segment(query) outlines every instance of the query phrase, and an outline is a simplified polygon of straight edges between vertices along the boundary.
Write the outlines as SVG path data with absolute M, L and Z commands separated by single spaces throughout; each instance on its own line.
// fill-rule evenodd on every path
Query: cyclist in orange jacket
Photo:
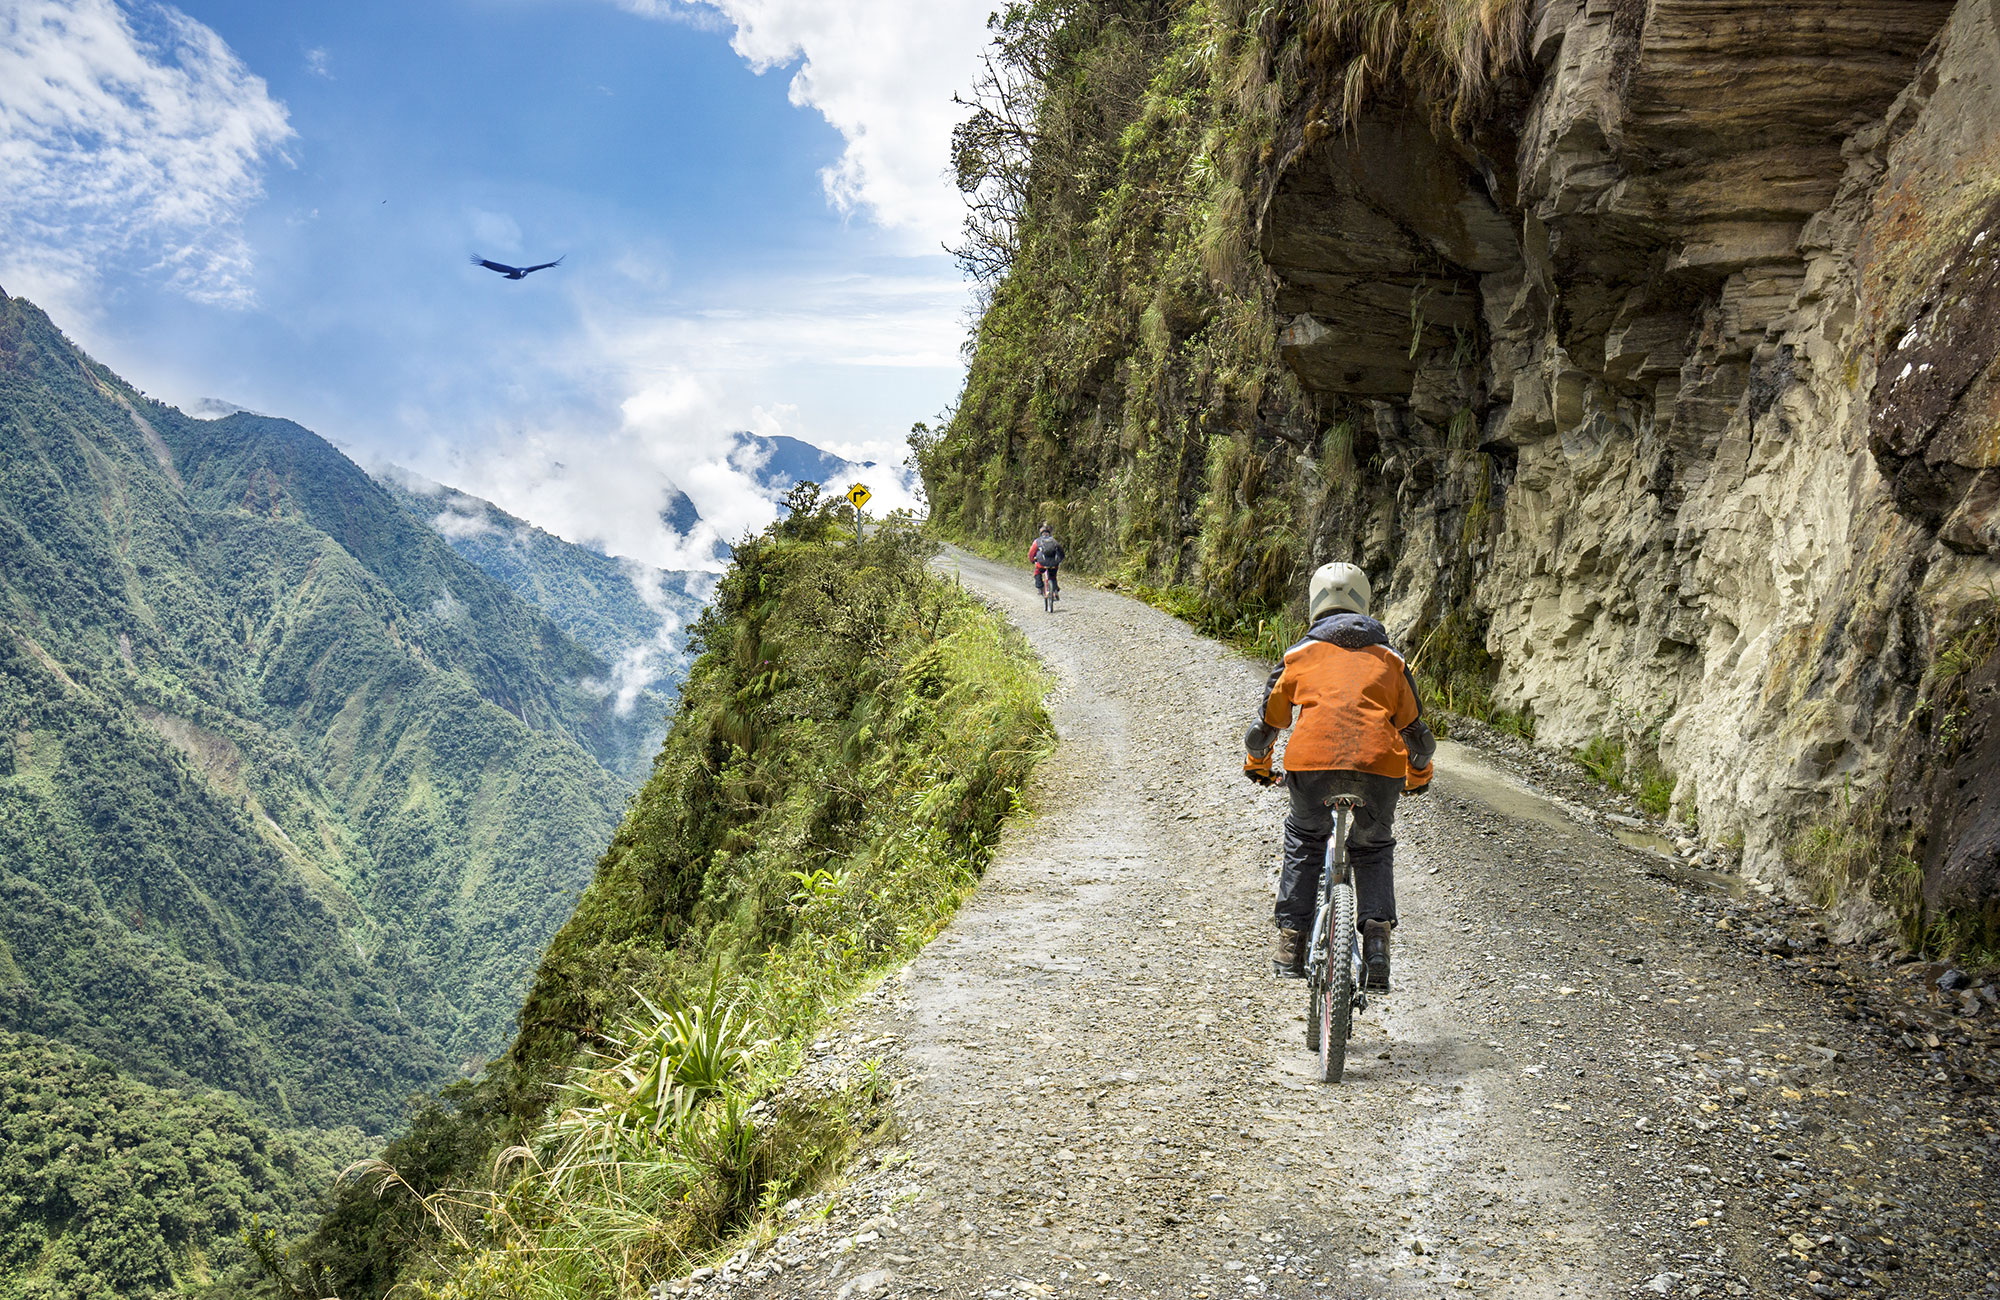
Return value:
M 1327 843 L 1335 823 L 1331 802 L 1338 793 L 1361 795 L 1347 839 L 1363 942 L 1363 987 L 1388 991 L 1390 934 L 1396 923 L 1393 872 L 1393 820 L 1400 796 L 1423 792 L 1431 778 L 1435 741 L 1423 718 L 1413 679 L 1380 623 L 1368 615 L 1373 592 L 1365 572 L 1351 563 L 1330 563 L 1314 572 L 1309 589 L 1309 631 L 1271 674 L 1257 722 L 1246 733 L 1245 775 L 1259 784 L 1273 784 L 1273 747 L 1280 731 L 1292 729 L 1283 760 L 1291 807 L 1285 823 L 1284 860 L 1275 912 L 1274 973 L 1283 978 L 1303 978 L 1306 934 L 1313 922 Z

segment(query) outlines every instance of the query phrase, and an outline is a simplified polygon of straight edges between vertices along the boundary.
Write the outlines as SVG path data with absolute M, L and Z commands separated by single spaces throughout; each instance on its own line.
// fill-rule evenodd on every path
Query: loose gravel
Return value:
M 1642 820 L 1519 743 L 1472 729 L 1484 748 L 1446 743 L 1433 793 L 1405 803 L 1399 821 L 1396 990 L 1360 1016 L 1343 1085 L 1318 1084 L 1303 1045 L 1304 986 L 1268 975 L 1269 910 L 1284 798 L 1242 781 L 1239 743 L 1267 670 L 1136 601 L 1074 583 L 1050 616 L 1020 571 L 952 551 L 945 566 L 1020 625 L 1060 680 L 1050 706 L 1061 737 L 979 889 L 938 941 L 852 1008 L 818 1046 L 808 1079 L 825 1082 L 873 1065 L 896 1082 L 894 1134 L 862 1155 L 835 1188 L 787 1206 L 755 1244 L 657 1292 L 694 1297 L 1392 1297 L 1807 1296 L 2000 1297 L 2000 1117 L 1990 1080 L 2000 992 L 1922 963 L 1891 969 L 1860 948 L 1830 943 L 1815 913 L 1731 877 L 1727 860 L 1632 833 Z

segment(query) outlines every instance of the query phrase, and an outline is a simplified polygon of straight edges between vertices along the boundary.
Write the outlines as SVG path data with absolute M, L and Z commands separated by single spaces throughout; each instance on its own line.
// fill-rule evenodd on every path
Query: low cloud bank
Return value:
M 767 412 L 760 429 L 716 433 L 715 411 L 701 382 L 682 374 L 636 394 L 625 403 L 621 426 L 605 433 L 546 430 L 502 434 L 476 451 L 448 448 L 428 471 L 562 538 L 658 569 L 719 574 L 726 565 L 727 547 L 773 523 L 790 479 L 770 473 L 771 446 L 761 439 L 777 436 L 784 426 Z M 874 516 L 920 504 L 899 447 L 866 442 L 844 445 L 836 455 L 887 460 L 866 468 L 850 459 L 824 473 L 827 489 L 843 493 L 851 482 L 865 482 L 873 494 L 868 509 Z M 684 532 L 669 522 L 683 493 L 700 518 Z

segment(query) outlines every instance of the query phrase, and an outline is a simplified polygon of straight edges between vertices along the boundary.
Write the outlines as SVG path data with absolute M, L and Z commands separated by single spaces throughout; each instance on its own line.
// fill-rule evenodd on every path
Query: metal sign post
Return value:
M 858 483 L 851 486 L 846 496 L 856 511 L 856 534 L 857 544 L 862 540 L 862 508 L 872 495 L 869 489 L 864 485 Z

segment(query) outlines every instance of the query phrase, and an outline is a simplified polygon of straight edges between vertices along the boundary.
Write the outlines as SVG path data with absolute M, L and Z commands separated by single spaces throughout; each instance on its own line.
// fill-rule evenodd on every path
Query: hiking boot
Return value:
M 1276 932 L 1272 953 L 1272 964 L 1275 977 L 1283 979 L 1304 979 L 1304 934 L 1300 930 L 1279 928 Z
M 1369 920 L 1362 923 L 1362 986 L 1364 990 L 1386 992 L 1390 991 L 1390 936 L 1392 928 L 1390 921 Z

